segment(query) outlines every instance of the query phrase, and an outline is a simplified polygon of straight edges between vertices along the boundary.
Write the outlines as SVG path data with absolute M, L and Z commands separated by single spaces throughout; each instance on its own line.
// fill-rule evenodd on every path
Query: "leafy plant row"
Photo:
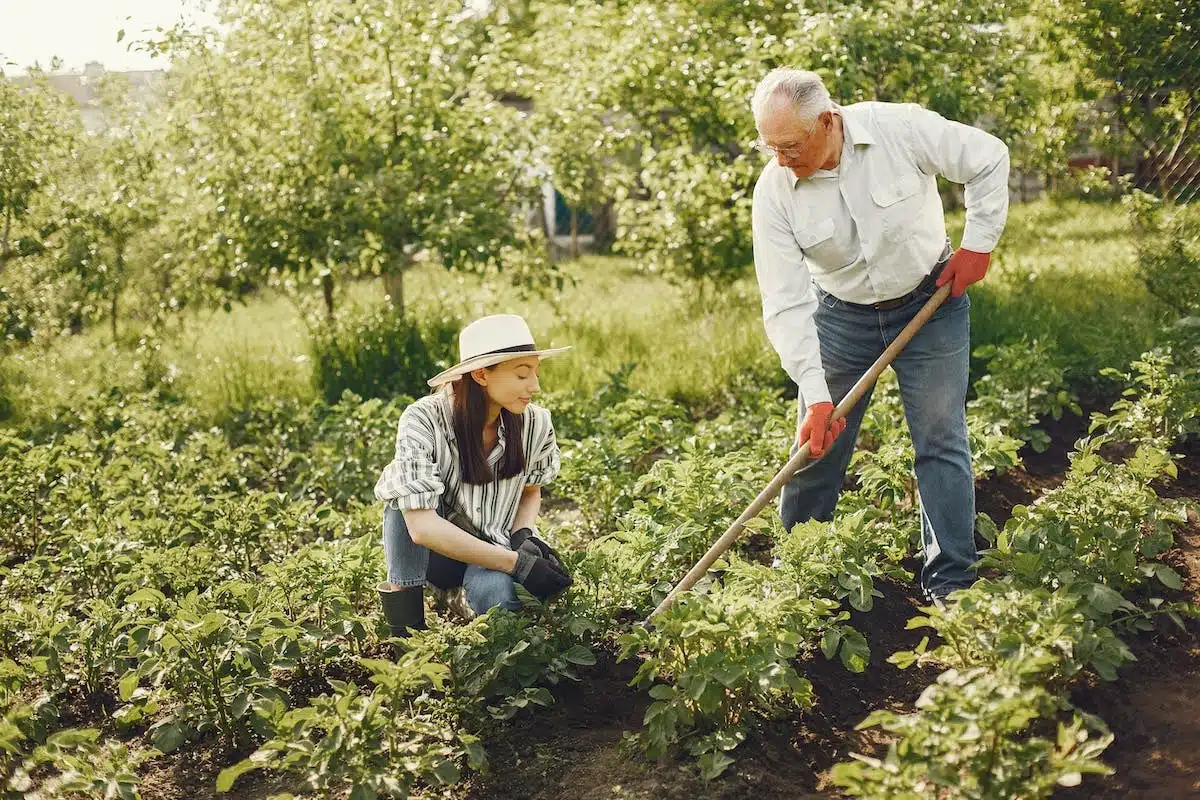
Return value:
M 1200 615 L 1194 601 L 1170 598 L 1181 586 L 1180 575 L 1160 558 L 1173 544 L 1172 527 L 1187 518 L 1183 502 L 1159 499 L 1151 484 L 1176 477 L 1176 459 L 1170 451 L 1182 435 L 1195 432 L 1198 377 L 1195 368 L 1173 363 L 1170 353 L 1158 351 L 1135 363 L 1128 389 L 1109 414 L 1094 415 L 1091 434 L 1077 442 L 1065 480 L 1028 506 L 1018 506 L 1002 530 L 981 514 L 980 531 L 993 543 L 980 562 L 988 577 L 953 595 L 945 608 L 931 607 L 909 627 L 932 629 L 939 643 L 931 648 L 927 636 L 915 650 L 896 653 L 888 660 L 901 667 L 929 663 L 946 669 L 922 694 L 912 714 L 875 711 L 859 727 L 880 727 L 895 737 L 883 758 L 857 755 L 834 769 L 833 778 L 850 796 L 924 798 L 1029 798 L 1049 796 L 1057 786 L 1077 786 L 1085 775 L 1112 772 L 1098 758 L 1114 738 L 1101 719 L 1071 706 L 1068 691 L 1085 671 L 1110 681 L 1135 656 L 1121 637 L 1154 629 L 1159 618 L 1186 630 L 1185 618 Z

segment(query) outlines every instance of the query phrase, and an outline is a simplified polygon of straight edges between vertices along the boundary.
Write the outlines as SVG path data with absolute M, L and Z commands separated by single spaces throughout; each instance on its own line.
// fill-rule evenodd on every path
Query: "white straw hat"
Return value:
M 483 317 L 467 325 L 460 333 L 459 339 L 460 357 L 459 363 L 428 380 L 429 386 L 434 387 L 456 380 L 476 369 L 495 365 L 511 359 L 532 356 L 547 358 L 572 349 L 570 346 L 548 349 L 537 349 L 531 332 L 524 319 L 518 315 L 503 314 Z

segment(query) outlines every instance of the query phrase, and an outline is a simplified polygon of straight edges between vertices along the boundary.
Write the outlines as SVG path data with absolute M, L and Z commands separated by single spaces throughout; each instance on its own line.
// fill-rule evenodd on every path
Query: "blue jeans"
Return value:
M 975 496 L 965 411 L 969 361 L 969 297 L 949 298 L 911 340 L 893 363 L 914 448 L 925 563 L 919 579 L 927 595 L 941 595 L 970 585 L 975 577 L 972 566 L 978 557 L 974 542 Z M 819 302 L 815 318 L 827 384 L 834 402 L 839 402 L 934 293 L 921 291 L 905 305 L 884 311 L 855 308 L 814 286 Z M 847 416 L 847 427 L 824 456 L 802 468 L 782 491 L 780 514 L 786 528 L 810 519 L 831 521 L 872 390 L 868 391 Z
M 397 586 L 408 587 L 425 585 L 430 562 L 431 553 L 429 549 L 413 542 L 401 511 L 385 506 L 383 518 L 383 545 L 389 582 Z M 462 583 L 468 603 L 476 614 L 482 614 L 497 606 L 513 611 L 521 609 L 522 604 L 516 595 L 513 577 L 508 574 L 469 563 L 462 574 Z

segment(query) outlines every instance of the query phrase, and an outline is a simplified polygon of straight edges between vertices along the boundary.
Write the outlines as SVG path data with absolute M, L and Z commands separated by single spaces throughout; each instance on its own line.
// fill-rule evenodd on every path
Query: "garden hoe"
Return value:
M 689 590 L 733 544 L 741 534 L 746 523 L 757 516 L 780 492 L 797 471 L 809 460 L 810 444 L 806 441 L 752 502 L 663 600 L 643 623 L 648 626 L 654 617 L 668 610 L 674 603 L 678 595 Z M 937 290 L 924 306 L 836 406 L 830 417 L 831 422 L 845 417 L 922 326 L 935 312 L 950 294 L 952 285 L 948 282 Z

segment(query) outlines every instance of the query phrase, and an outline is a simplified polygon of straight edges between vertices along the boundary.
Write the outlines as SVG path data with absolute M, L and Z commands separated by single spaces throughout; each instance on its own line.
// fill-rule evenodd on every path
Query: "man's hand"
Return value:
M 983 279 L 990 263 L 990 253 L 981 253 L 960 248 L 952 255 L 937 280 L 936 285 L 940 287 L 948 282 L 953 281 L 952 296 L 956 297 L 961 296 L 968 286 Z
M 814 458 L 821 457 L 832 445 L 837 436 L 844 430 L 846 423 L 844 418 L 830 423 L 830 417 L 835 408 L 833 403 L 827 401 L 815 403 L 808 407 L 805 415 L 799 426 L 797 437 L 797 445 L 802 447 L 805 442 L 810 442 L 810 456 Z

